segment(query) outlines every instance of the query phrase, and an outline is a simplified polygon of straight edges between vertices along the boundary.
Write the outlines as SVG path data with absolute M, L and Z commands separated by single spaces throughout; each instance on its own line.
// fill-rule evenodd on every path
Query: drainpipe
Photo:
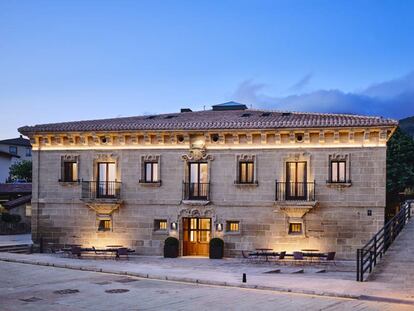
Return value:
M 39 200 L 40 192 L 39 188 L 40 182 L 40 156 L 41 148 L 40 139 L 39 139 L 37 155 L 37 187 L 36 191 L 37 195 L 37 216 L 36 214 L 37 220 L 37 235 L 36 237 L 37 241 L 41 240 L 40 233 L 40 211 Z

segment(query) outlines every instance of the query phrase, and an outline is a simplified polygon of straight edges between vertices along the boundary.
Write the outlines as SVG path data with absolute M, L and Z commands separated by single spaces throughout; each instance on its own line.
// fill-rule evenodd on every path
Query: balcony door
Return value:
M 115 163 L 111 162 L 99 162 L 98 165 L 97 191 L 97 196 L 103 198 L 108 198 L 115 197 L 116 193 L 116 168 Z
M 183 218 L 183 256 L 209 256 L 209 244 L 211 233 L 211 218 Z
M 307 197 L 307 162 L 286 162 L 286 200 L 305 200 Z
M 206 200 L 208 197 L 208 164 L 203 162 L 199 162 L 195 163 L 189 163 L 189 199 L 198 200 Z

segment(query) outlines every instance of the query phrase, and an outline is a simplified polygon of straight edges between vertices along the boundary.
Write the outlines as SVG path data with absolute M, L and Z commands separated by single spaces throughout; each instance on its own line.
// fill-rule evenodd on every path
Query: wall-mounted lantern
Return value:
M 221 223 L 217 223 L 216 226 L 216 231 L 220 232 L 223 231 L 223 224 Z
M 178 224 L 177 226 L 177 222 L 171 222 L 170 228 L 172 229 L 170 230 L 175 230 L 173 231 L 177 230 Z

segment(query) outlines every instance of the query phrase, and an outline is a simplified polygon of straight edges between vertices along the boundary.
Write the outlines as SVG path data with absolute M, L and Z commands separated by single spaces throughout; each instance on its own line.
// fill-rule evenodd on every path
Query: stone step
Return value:
M 31 245 L 27 244 L 21 244 L 17 245 L 6 245 L 0 246 L 0 252 L 19 253 L 30 253 Z

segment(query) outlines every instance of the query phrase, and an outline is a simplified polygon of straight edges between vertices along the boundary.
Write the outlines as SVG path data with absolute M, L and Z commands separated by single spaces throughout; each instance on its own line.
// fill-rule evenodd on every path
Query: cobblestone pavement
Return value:
M 100 273 L 14 263 L 0 262 L 0 311 L 29 310 L 38 311 L 57 310 L 61 311 L 76 310 L 209 310 L 379 310 L 413 310 L 414 306 L 392 303 L 317 296 L 299 294 L 281 293 L 270 291 L 202 285 L 180 283 L 176 282 L 142 279 L 130 277 Z
M 25 263 L 32 265 L 36 264 L 92 271 L 99 271 L 145 277 L 152 279 L 164 279 L 213 285 L 245 286 L 242 282 L 242 272 L 247 274 L 247 286 L 263 289 L 269 289 L 299 293 L 350 298 L 355 298 L 363 295 L 380 297 L 390 299 L 407 299 L 413 302 L 414 287 L 404 290 L 397 284 L 384 281 L 355 282 L 355 263 L 339 263 L 325 267 L 329 270 L 325 273 L 317 273 L 317 269 L 313 266 L 278 266 L 273 263 L 261 264 L 244 263 L 239 259 L 212 260 L 205 258 L 183 258 L 167 259 L 154 256 L 150 257 L 136 256 L 128 261 L 118 261 L 111 259 L 80 259 L 63 257 L 50 254 L 34 254 L 26 255 L 20 254 L 0 253 L 0 260 Z M 267 273 L 276 269 L 280 269 L 280 273 Z M 299 269 L 303 269 L 303 273 L 292 273 Z

